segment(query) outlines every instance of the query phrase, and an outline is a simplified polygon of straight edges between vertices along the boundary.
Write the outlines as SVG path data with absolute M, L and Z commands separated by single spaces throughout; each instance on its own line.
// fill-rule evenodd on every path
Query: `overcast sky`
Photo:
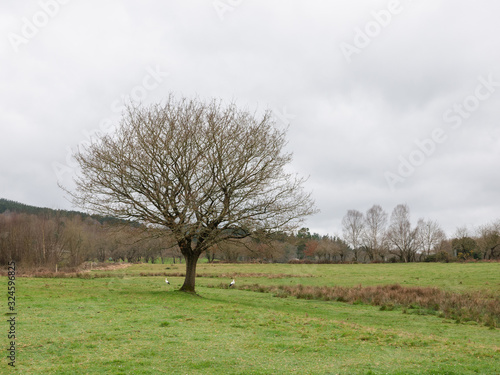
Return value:
M 462 225 L 471 228 L 500 218 L 500 21 L 500 2 L 494 0 L 292 1 L 255 0 L 143 1 L 49 0 L 31 1 L 6 1 L 0 4 L 0 197 L 38 206 L 67 209 L 72 207 L 57 183 L 70 184 L 74 169 L 70 151 L 98 132 L 108 130 L 120 117 L 121 106 L 127 98 L 145 103 L 160 101 L 169 95 L 221 99 L 252 111 L 273 110 L 279 127 L 288 125 L 289 149 L 295 155 L 291 169 L 309 178 L 305 189 L 310 190 L 321 212 L 307 219 L 305 226 L 321 234 L 341 234 L 341 220 L 349 208 L 365 212 L 374 204 L 380 204 L 389 214 L 398 203 L 408 203 L 414 223 L 421 217 L 438 221 L 449 235 Z

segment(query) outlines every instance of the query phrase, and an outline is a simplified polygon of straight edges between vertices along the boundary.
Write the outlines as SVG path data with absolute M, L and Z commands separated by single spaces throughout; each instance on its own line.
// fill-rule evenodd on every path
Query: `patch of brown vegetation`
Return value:
M 392 310 L 396 308 L 402 308 L 406 313 L 410 308 L 421 314 L 433 314 L 459 321 L 475 321 L 490 327 L 500 327 L 500 296 L 477 291 L 473 292 L 457 293 L 446 291 L 433 287 L 404 287 L 398 284 L 374 286 L 362 286 L 348 287 L 336 286 L 332 287 L 322 286 L 306 286 L 302 285 L 288 286 L 271 286 L 255 284 L 235 286 L 237 289 L 268 293 L 272 293 L 277 297 L 294 297 L 302 299 L 308 299 L 345 302 L 353 304 L 360 303 L 381 306 L 381 310 Z M 221 284 L 213 287 L 228 288 L 227 284 Z
M 127 268 L 133 265 L 134 264 L 128 263 L 111 264 L 109 263 L 101 263 L 97 265 L 99 266 L 93 268 L 93 270 L 114 270 Z
M 55 272 L 54 268 L 40 267 L 31 267 L 27 268 L 23 267 L 17 267 L 16 272 L 16 276 L 21 277 L 55 278 L 84 278 L 89 279 L 89 278 L 112 277 L 117 276 L 110 274 L 92 274 L 92 276 L 82 276 L 86 274 L 90 275 L 90 271 L 95 270 L 104 270 L 113 271 L 119 269 L 127 268 L 133 264 L 127 263 L 114 264 L 112 263 L 91 263 L 87 262 L 77 267 L 64 267 Z M 0 276 L 6 276 L 6 270 L 5 275 L 1 271 Z

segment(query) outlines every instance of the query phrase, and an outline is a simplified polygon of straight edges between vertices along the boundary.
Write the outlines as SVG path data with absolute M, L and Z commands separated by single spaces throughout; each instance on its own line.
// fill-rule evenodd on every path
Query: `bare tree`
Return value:
M 486 225 L 480 226 L 477 230 L 477 243 L 483 259 L 494 259 L 500 257 L 500 221 Z
M 238 241 L 222 241 L 213 246 L 208 250 L 215 249 L 220 256 L 222 260 L 229 262 L 237 262 L 239 257 L 247 254 L 248 246 L 247 242 L 249 242 L 246 238 Z
M 365 223 L 363 214 L 356 210 L 348 210 L 347 214 L 343 218 L 342 222 L 343 238 L 353 249 L 354 260 L 357 261 L 358 260 L 362 237 L 363 232 Z
M 431 251 L 435 251 L 442 242 L 446 239 L 446 235 L 437 222 L 432 220 L 425 220 L 421 218 L 417 224 L 417 242 L 423 254 L 430 255 Z
M 339 256 L 340 263 L 341 262 L 346 262 L 348 259 L 350 253 L 350 249 L 348 244 L 337 236 L 334 236 L 333 240 L 335 245 L 334 254 Z
M 333 259 L 331 258 L 335 256 L 336 247 L 335 249 L 335 244 L 332 237 L 328 236 L 323 236 L 319 242 L 316 250 L 316 254 L 320 260 L 322 259 L 330 261 Z
M 349 253 L 349 247 L 346 243 L 336 236 L 331 236 L 327 235 L 322 237 L 319 243 L 315 252 L 319 259 L 319 260 L 330 261 L 335 261 L 337 257 L 341 262 L 345 261 Z
M 265 113 L 260 119 L 231 105 L 224 107 L 218 102 L 204 103 L 198 100 L 183 99 L 178 102 L 171 95 L 165 103 L 148 106 L 128 106 L 114 134 L 100 136 L 74 154 L 82 172 L 75 179 L 76 189 L 72 194 L 73 202 L 78 206 L 91 211 L 124 219 L 132 219 L 152 227 L 161 228 L 173 236 L 186 260 L 186 276 L 181 291 L 195 292 L 196 262 L 202 253 L 218 242 L 247 237 L 261 228 L 270 232 L 277 230 L 289 231 L 297 227 L 304 217 L 316 212 L 311 196 L 302 190 L 304 179 L 286 172 L 284 167 L 291 161 L 292 155 L 283 151 L 286 141 L 286 131 L 275 128 L 270 111 Z
M 369 209 L 367 211 L 365 217 L 365 227 L 362 236 L 362 242 L 366 252 L 370 260 L 373 261 L 377 256 L 381 256 L 383 251 L 385 239 L 385 233 L 387 225 L 387 214 L 380 205 L 374 205 Z
M 409 207 L 405 204 L 399 204 L 394 209 L 391 215 L 391 220 L 387 234 L 388 240 L 392 246 L 392 252 L 399 257 L 402 261 L 407 262 L 414 261 L 416 257 L 417 245 L 418 245 L 417 238 L 418 228 L 412 228 L 410 220 L 410 212 Z
M 461 238 L 470 237 L 470 232 L 467 226 L 460 226 L 462 227 L 457 227 L 454 236 L 454 238 Z
M 63 235 L 62 245 L 67 256 L 67 265 L 73 267 L 77 266 L 83 262 L 86 258 L 85 252 L 87 245 L 86 237 L 82 229 L 83 225 L 80 216 L 76 216 L 72 218 L 67 220 L 66 219 Z

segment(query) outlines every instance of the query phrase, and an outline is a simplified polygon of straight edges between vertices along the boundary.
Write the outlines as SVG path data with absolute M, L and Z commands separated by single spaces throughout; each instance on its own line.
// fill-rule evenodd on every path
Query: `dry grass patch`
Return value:
M 87 262 L 77 267 L 64 267 L 55 272 L 54 268 L 40 267 L 17 267 L 16 272 L 16 276 L 21 277 L 50 278 L 82 278 L 86 279 L 108 277 L 124 277 L 115 273 L 90 273 L 94 270 L 107 271 L 113 271 L 130 267 L 133 264 L 125 263 L 118 264 L 108 263 L 93 263 Z M 6 272 L 0 272 L 0 276 L 7 276 Z
M 302 299 L 308 299 L 345 302 L 353 304 L 360 303 L 381 306 L 381 310 L 392 310 L 396 308 L 402 308 L 405 313 L 410 309 L 422 314 L 433 314 L 459 321 L 474 321 L 492 328 L 500 327 L 500 297 L 486 292 L 475 292 L 455 293 L 432 287 L 404 287 L 398 284 L 375 286 L 363 286 L 347 287 L 337 286 L 333 287 L 321 286 L 306 286 L 302 285 L 288 286 L 272 286 L 253 284 L 237 286 L 237 289 L 268 293 L 272 293 L 277 297 L 294 297 Z M 214 287 L 229 288 L 225 283 Z

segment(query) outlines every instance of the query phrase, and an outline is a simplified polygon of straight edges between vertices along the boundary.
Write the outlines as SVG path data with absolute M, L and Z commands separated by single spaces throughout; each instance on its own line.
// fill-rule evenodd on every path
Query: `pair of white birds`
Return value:
M 233 279 L 231 283 L 230 282 L 229 287 L 231 287 L 235 284 L 235 280 Z M 165 282 L 170 285 L 170 282 L 166 279 L 168 278 L 165 278 Z

